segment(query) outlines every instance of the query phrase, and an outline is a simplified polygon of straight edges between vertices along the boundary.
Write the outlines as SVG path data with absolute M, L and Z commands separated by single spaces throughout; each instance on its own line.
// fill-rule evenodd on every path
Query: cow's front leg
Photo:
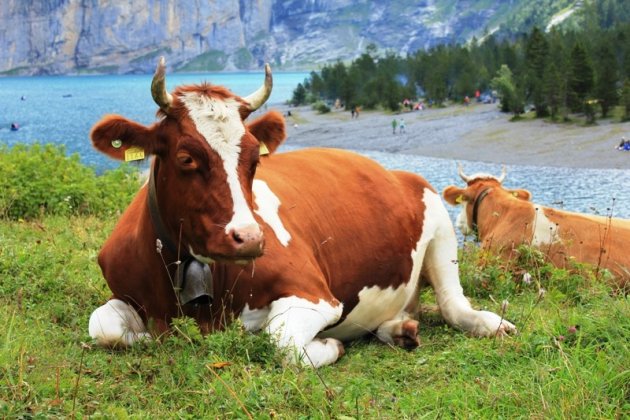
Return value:
M 89 322 L 89 334 L 99 345 L 112 347 L 121 345 L 124 346 L 129 346 L 137 341 L 151 338 L 150 334 L 148 333 L 142 320 L 134 308 L 128 304 L 118 299 L 111 299 L 92 313 Z
M 476 336 L 484 336 L 505 335 L 516 331 L 516 326 L 492 312 L 474 310 L 465 296 L 460 283 L 457 262 L 457 241 L 451 224 L 445 209 L 441 207 L 438 215 L 443 221 L 436 230 L 435 235 L 426 250 L 423 274 L 427 277 L 435 292 L 437 302 L 443 317 L 452 326 Z
M 343 305 L 338 302 L 330 303 L 322 299 L 315 303 L 306 299 L 293 296 L 275 300 L 271 305 L 266 329 L 279 347 L 288 351 L 287 355 L 292 362 L 315 367 L 322 366 L 333 363 L 344 353 L 342 342 L 332 338 L 321 339 L 315 338 L 318 333 L 328 326 L 338 321 L 342 313 Z

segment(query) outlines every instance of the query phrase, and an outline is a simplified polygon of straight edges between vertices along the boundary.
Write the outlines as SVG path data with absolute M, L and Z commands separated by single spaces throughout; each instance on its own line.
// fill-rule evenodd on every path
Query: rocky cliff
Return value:
M 402 0 L 384 2 L 363 0 L 33 0 L 1 0 L 0 5 L 0 74 L 144 73 L 154 70 L 157 55 L 165 55 L 170 68 L 183 71 L 212 70 L 259 69 L 265 61 L 283 69 L 312 68 L 331 61 L 352 59 L 365 50 L 369 43 L 403 54 L 445 42 L 461 42 L 473 35 L 481 35 L 505 8 L 525 0 L 422 0 L 418 1 Z

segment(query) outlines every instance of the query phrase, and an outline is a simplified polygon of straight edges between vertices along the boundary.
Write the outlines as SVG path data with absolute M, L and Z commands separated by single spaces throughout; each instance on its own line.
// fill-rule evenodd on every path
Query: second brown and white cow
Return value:
M 418 321 L 414 320 L 419 288 L 426 284 L 434 287 L 441 313 L 450 325 L 478 336 L 502 335 L 515 330 L 513 325 L 492 312 L 474 310 L 463 294 L 458 275 L 456 238 L 452 224 L 438 194 L 421 176 L 386 170 L 375 162 L 357 154 L 339 150 L 311 149 L 261 156 L 261 148 L 274 152 L 285 137 L 284 121 L 278 112 L 270 112 L 247 124 L 244 120 L 269 97 L 272 81 L 268 66 L 264 86 L 244 99 L 221 87 L 205 84 L 179 87 L 171 94 L 165 91 L 165 68 L 161 60 L 153 80 L 153 96 L 160 109 L 160 120 L 149 128 L 119 116 L 108 116 L 94 126 L 91 137 L 96 149 L 121 160 L 131 146 L 154 156 L 150 177 L 123 215 L 99 255 L 99 263 L 113 297 L 90 316 L 89 333 L 101 345 L 125 345 L 167 331 L 172 319 L 183 314 L 194 318 L 205 333 L 219 328 L 238 317 L 248 330 L 267 330 L 281 348 L 287 348 L 294 361 L 317 367 L 335 362 L 343 353 L 343 342 L 373 332 L 383 341 L 407 347 L 418 346 Z
M 597 268 L 607 268 L 622 285 L 626 285 L 630 277 L 630 255 L 628 248 L 630 241 L 630 220 L 569 212 L 540 205 L 530 201 L 531 193 L 523 189 L 506 189 L 502 184 L 506 174 L 505 167 L 499 178 L 483 172 L 468 176 L 464 173 L 460 164 L 458 172 L 467 187 L 447 186 L 443 193 L 445 200 L 452 205 L 464 205 L 455 223 L 465 235 L 472 233 L 477 235 L 482 247 L 496 250 L 508 257 L 513 257 L 517 247 L 522 244 L 538 247 L 556 266 L 567 267 L 571 265 L 571 260 L 590 264 Z

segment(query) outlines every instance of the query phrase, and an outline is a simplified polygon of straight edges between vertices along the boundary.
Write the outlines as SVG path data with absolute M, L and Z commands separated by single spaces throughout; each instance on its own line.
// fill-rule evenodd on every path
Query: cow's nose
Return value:
M 240 257 L 257 257 L 262 255 L 263 251 L 264 240 L 262 232 L 258 225 L 249 225 L 245 226 L 232 228 L 229 232 L 228 235 L 236 254 Z

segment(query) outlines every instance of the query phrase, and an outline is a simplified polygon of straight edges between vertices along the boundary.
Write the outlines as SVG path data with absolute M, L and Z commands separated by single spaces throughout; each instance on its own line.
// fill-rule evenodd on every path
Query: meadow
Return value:
M 0 150 L 0 313 L 0 418 L 334 418 L 338 419 L 385 418 L 627 418 L 630 414 L 630 307 L 627 295 L 613 285 L 606 273 L 578 265 L 567 271 L 549 266 L 540 252 L 523 246 L 517 260 L 506 262 L 466 241 L 460 253 L 460 270 L 465 292 L 475 306 L 498 312 L 518 326 L 519 334 L 503 339 L 474 339 L 447 326 L 433 310 L 433 291 L 427 290 L 421 297 L 426 310 L 420 320 L 420 347 L 411 352 L 387 346 L 370 337 L 347 344 L 346 355 L 333 365 L 316 370 L 288 365 L 266 335 L 248 333 L 236 322 L 225 331 L 203 337 L 191 319 L 176 319 L 171 333 L 122 351 L 94 346 L 86 330 L 90 313 L 111 296 L 95 259 L 118 217 L 139 186 L 137 173 L 126 166 L 99 176 L 56 147 L 36 146 Z

